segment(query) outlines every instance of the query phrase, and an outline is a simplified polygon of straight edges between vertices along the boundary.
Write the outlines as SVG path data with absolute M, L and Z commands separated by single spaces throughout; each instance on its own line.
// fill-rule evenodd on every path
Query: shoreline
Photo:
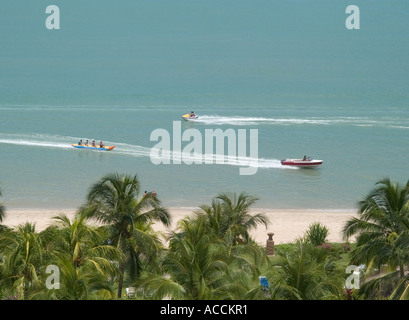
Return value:
M 268 227 L 263 226 L 259 226 L 255 229 L 251 230 L 250 234 L 256 242 L 264 246 L 268 238 L 267 233 L 271 232 L 274 233 L 273 239 L 276 244 L 291 243 L 303 236 L 311 224 L 315 222 L 319 222 L 328 228 L 329 232 L 328 237 L 328 242 L 344 242 L 341 232 L 345 222 L 356 215 L 356 210 L 340 209 L 285 209 L 263 208 L 252 208 L 250 213 L 265 213 L 270 220 Z M 75 215 L 78 209 L 65 209 L 61 208 L 39 209 L 15 208 L 11 209 L 7 209 L 2 224 L 13 228 L 26 222 L 35 223 L 36 231 L 42 231 L 53 223 L 52 217 L 62 214 L 67 215 L 71 220 Z M 154 224 L 154 229 L 165 233 L 170 230 L 174 230 L 177 226 L 178 221 L 188 216 L 193 215 L 193 211 L 199 208 L 194 207 L 169 207 L 167 208 L 172 220 L 172 225 L 168 228 L 159 223 Z

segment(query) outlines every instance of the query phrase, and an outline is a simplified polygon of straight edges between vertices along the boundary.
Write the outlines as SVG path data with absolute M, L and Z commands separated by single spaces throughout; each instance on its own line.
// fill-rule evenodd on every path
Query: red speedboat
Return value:
M 302 168 L 313 168 L 319 166 L 323 163 L 323 160 L 321 160 L 313 159 L 309 157 L 308 158 L 304 157 L 303 159 L 289 159 L 281 160 L 281 164 L 285 166 L 299 167 Z

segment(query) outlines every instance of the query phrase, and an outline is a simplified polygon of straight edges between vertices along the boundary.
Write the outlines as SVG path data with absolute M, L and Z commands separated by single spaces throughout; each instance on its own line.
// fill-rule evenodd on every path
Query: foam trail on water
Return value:
M 221 154 L 198 154 L 170 151 L 172 150 L 156 150 L 152 148 L 124 143 L 106 141 L 105 145 L 115 145 L 115 150 L 110 154 L 138 157 L 148 157 L 154 159 L 158 162 L 163 158 L 163 153 L 169 154 L 169 160 L 171 164 L 178 160 L 182 163 L 187 164 L 205 164 L 207 163 L 223 165 L 229 165 L 247 167 L 273 169 L 281 168 L 284 169 L 295 169 L 290 167 L 282 166 L 280 160 L 276 159 L 270 159 L 246 157 L 232 156 Z M 14 134 L 0 134 L 0 144 L 8 144 L 32 147 L 58 148 L 75 150 L 71 145 L 80 139 L 76 137 L 41 134 L 22 135 Z M 97 150 L 89 150 L 97 152 Z M 151 152 L 153 151 L 161 151 L 159 152 Z
M 356 117 L 328 117 L 319 118 L 321 117 L 299 118 L 278 118 L 256 117 L 232 116 L 230 117 L 214 115 L 201 115 L 195 122 L 211 125 L 234 125 L 238 126 L 266 124 L 287 126 L 290 125 L 349 125 L 356 126 L 395 127 L 406 129 L 408 124 L 405 120 L 398 118 L 378 118 Z
M 195 122 L 199 122 L 207 124 L 220 125 L 246 125 L 269 124 L 287 125 L 296 124 L 316 124 L 327 125 L 331 123 L 331 120 L 325 119 L 312 119 L 282 118 L 276 118 L 254 117 L 246 117 L 234 116 L 230 117 L 220 116 L 208 116 L 204 115 L 199 117 Z
M 66 136 L 50 135 L 46 134 L 6 134 L 0 133 L 0 144 L 7 144 L 27 146 L 34 147 L 40 147 L 63 148 L 71 148 L 71 144 L 76 142 L 79 138 L 70 137 Z
M 260 168 L 271 169 L 299 169 L 295 167 L 283 166 L 280 160 L 276 159 L 271 159 L 247 157 L 232 156 L 220 154 L 197 154 L 178 152 L 173 152 L 169 150 L 162 150 L 151 148 L 155 151 L 150 156 L 159 162 L 165 158 L 169 160 L 170 164 L 171 164 L 176 160 L 186 164 L 208 164 L 230 165 L 244 167 Z M 165 157 L 164 152 L 166 155 Z
M 18 145 L 22 145 L 31 146 L 44 147 L 63 148 L 71 148 L 71 145 L 54 143 L 49 143 L 38 141 L 17 140 L 16 140 L 0 139 L 0 143 Z
M 116 146 L 115 147 L 115 153 L 116 153 L 138 157 L 148 157 L 150 156 L 151 148 L 149 148 L 137 145 L 133 145 L 124 143 L 111 143 Z

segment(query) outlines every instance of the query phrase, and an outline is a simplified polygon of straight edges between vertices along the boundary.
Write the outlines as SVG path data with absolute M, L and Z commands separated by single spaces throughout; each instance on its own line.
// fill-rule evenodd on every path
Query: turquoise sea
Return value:
M 45 25 L 47 4 L 41 0 L 0 1 L 0 182 L 3 196 L 0 200 L 9 208 L 74 208 L 82 204 L 89 187 L 105 174 L 115 172 L 138 175 L 143 191 L 155 189 L 166 207 L 192 207 L 209 203 L 218 192 L 245 191 L 260 198 L 256 206 L 268 208 L 345 210 L 355 208 L 358 201 L 384 176 L 404 184 L 409 178 L 409 3 L 405 1 L 349 1 L 299 0 L 277 1 L 242 0 L 94 1 L 53 1 L 60 11 L 60 30 L 48 30 Z M 258 130 L 258 167 L 256 175 L 239 175 L 240 166 L 228 164 L 154 164 L 150 156 L 151 149 L 157 142 L 149 140 L 153 130 L 163 128 L 172 134 L 173 123 L 192 110 L 200 117 L 198 122 L 180 122 L 181 130 L 196 129 L 204 136 L 206 129 Z M 321 167 L 313 170 L 289 169 L 281 166 L 280 160 L 306 155 L 325 160 Z M 70 147 L 80 139 L 95 139 L 116 147 L 112 152 L 81 150 Z M 352 3 L 360 8 L 360 30 L 347 30 L 345 8 Z

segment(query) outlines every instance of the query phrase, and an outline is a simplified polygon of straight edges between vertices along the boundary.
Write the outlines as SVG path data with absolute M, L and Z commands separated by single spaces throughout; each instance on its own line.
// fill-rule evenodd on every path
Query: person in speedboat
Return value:
M 190 118 L 195 118 L 196 116 L 194 112 L 195 111 L 191 111 L 190 116 Z

